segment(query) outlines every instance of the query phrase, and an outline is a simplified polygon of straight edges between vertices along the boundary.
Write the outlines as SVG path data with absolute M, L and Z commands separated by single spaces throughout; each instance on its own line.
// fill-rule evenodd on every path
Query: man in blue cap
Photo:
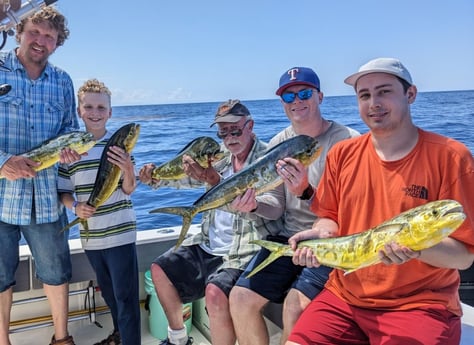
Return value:
M 281 76 L 276 94 L 280 96 L 282 105 L 291 124 L 275 136 L 269 143 L 270 147 L 297 135 L 307 135 L 317 139 L 323 148 L 320 158 L 306 168 L 296 159 L 286 158 L 277 162 L 278 172 L 285 183 L 274 190 L 256 197 L 254 189 L 233 200 L 232 207 L 236 210 L 247 213 L 247 217 L 256 221 L 266 220 L 261 226 L 272 234 L 267 239 L 286 243 L 289 237 L 298 232 L 312 227 L 316 217 L 309 209 L 310 201 L 324 169 L 326 153 L 337 142 L 360 134 L 356 131 L 323 117 L 319 107 L 323 100 L 319 77 L 310 67 L 294 67 L 289 69 Z M 284 302 L 283 317 L 283 332 L 281 342 L 285 342 L 295 322 L 305 307 L 322 289 L 328 277 L 330 269 L 326 267 L 307 269 L 293 264 L 290 257 L 281 257 L 254 276 L 248 279 L 246 275 L 265 259 L 269 253 L 266 249 L 261 249 L 249 264 L 230 293 L 231 312 L 239 345 L 269 344 L 269 338 L 262 312 L 265 305 L 270 301 L 278 303 Z

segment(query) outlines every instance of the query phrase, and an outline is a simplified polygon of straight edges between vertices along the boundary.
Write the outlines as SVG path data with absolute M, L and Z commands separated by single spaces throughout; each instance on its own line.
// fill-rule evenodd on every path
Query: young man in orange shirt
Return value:
M 463 224 L 450 236 L 431 248 L 420 251 L 413 251 L 396 243 L 387 244 L 379 254 L 382 263 L 361 269 L 346 275 L 340 270 L 333 270 L 324 289 L 307 307 L 293 329 L 286 344 L 459 344 L 462 312 L 458 294 L 459 282 L 458 269 L 469 268 L 474 259 L 474 159 L 469 150 L 460 142 L 420 129 L 413 124 L 410 108 L 416 97 L 417 90 L 408 71 L 397 59 L 379 58 L 369 62 L 344 81 L 354 87 L 358 100 L 360 116 L 370 129 L 367 134 L 336 144 L 328 154 L 325 169 L 312 204 L 312 209 L 319 217 L 311 230 L 297 233 L 289 241 L 294 249 L 301 240 L 319 237 L 321 233 L 330 233 L 334 236 L 343 236 L 361 232 L 409 209 L 434 200 L 453 199 L 461 203 L 467 216 Z M 293 263 L 311 267 L 319 266 L 317 259 L 310 251 L 297 249 L 293 259 Z

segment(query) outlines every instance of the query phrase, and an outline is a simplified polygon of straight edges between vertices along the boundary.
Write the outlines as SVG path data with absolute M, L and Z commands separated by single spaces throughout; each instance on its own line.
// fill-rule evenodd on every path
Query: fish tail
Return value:
M 192 220 L 195 214 L 189 213 L 190 214 L 183 215 L 183 224 L 180 233 L 179 237 L 175 246 L 175 250 L 180 246 L 186 237 L 186 235 L 190 227 L 191 223 Z
M 85 231 L 86 235 L 86 241 L 88 241 L 89 233 L 89 229 L 87 219 L 83 219 L 83 218 L 78 217 L 75 219 L 70 223 L 65 226 L 60 232 L 61 233 L 80 223 L 81 223 Z
M 88 223 L 87 219 L 81 219 L 81 223 L 83 226 L 86 236 L 86 242 L 88 242 L 89 236 L 89 230 Z
M 78 224 L 81 222 L 81 218 L 78 217 L 64 227 L 60 232 L 60 233 L 64 233 L 63 232 Z
M 180 246 L 186 237 L 186 235 L 191 225 L 192 220 L 197 213 L 195 207 L 162 207 L 164 208 L 159 208 L 149 211 L 149 213 L 163 213 L 179 215 L 183 217 L 183 223 L 178 240 L 175 247 L 176 250 Z
M 260 271 L 278 258 L 283 256 L 287 253 L 291 246 L 275 242 L 263 240 L 254 240 L 249 242 L 251 243 L 259 245 L 264 248 L 270 251 L 270 255 L 262 262 L 247 275 L 247 279 L 251 277 Z

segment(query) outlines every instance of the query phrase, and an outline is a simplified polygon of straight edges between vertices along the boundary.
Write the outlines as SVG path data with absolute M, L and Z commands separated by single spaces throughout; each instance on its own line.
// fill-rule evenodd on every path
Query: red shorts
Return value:
M 461 326 L 461 319 L 441 305 L 433 305 L 405 311 L 386 311 L 354 307 L 349 305 L 329 291 L 324 289 L 308 306 L 301 315 L 287 340 L 299 344 L 345 344 L 366 345 L 370 344 L 387 345 L 416 345 L 431 344 L 456 345 L 460 344 Z

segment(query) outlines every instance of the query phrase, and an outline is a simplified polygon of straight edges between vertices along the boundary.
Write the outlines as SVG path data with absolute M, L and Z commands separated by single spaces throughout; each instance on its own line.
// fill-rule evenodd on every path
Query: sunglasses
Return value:
M 221 139 L 225 139 L 229 134 L 233 137 L 239 137 L 243 134 L 243 130 L 249 122 L 251 120 L 247 120 L 240 129 L 232 129 L 231 131 L 227 131 L 223 132 L 219 131 L 217 133 L 217 137 Z
M 289 92 L 284 93 L 281 95 L 281 99 L 286 103 L 293 103 L 297 95 L 300 100 L 306 100 L 312 97 L 314 89 L 304 89 L 295 93 Z

